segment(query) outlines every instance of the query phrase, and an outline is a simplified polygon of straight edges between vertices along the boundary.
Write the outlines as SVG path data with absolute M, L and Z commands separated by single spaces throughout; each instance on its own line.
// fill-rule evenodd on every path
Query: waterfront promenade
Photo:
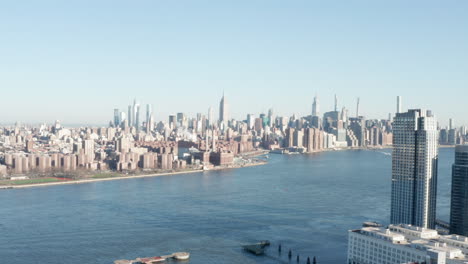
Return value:
M 10 185 L 6 185 L 0 186 L 0 190 L 3 189 L 13 189 L 24 188 L 39 187 L 59 185 L 74 184 L 80 184 L 98 182 L 105 181 L 120 180 L 151 177 L 169 176 L 183 174 L 199 173 L 208 170 L 201 169 L 194 169 L 193 170 L 175 171 L 173 172 L 155 173 L 135 175 L 115 174 L 119 176 L 111 176 L 104 178 L 86 179 L 70 180 L 62 181 L 58 182 L 36 183 L 32 184 Z M 235 169 L 245 167 L 264 165 L 268 162 L 262 161 L 257 162 L 244 164 L 240 165 L 224 166 L 213 167 L 208 171 L 216 170 L 220 170 Z

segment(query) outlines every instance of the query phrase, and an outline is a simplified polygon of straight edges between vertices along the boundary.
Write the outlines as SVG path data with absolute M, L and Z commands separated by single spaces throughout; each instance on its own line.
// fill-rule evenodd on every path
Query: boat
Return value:
M 173 253 L 170 255 L 156 256 L 152 257 L 138 258 L 134 260 L 118 260 L 114 261 L 114 264 L 153 264 L 163 262 L 167 260 L 168 259 L 172 258 L 176 260 L 185 260 L 189 259 L 190 255 L 188 252 L 175 252 L 177 253 Z
M 364 222 L 363 225 L 363 227 L 382 227 L 382 225 L 376 222 L 370 221 L 366 222 Z
M 265 252 L 265 248 L 270 245 L 270 242 L 268 240 L 264 240 L 254 244 L 244 245 L 241 247 L 246 251 L 256 255 L 263 255 Z
M 159 256 L 155 256 L 153 257 L 141 258 L 137 259 L 140 263 L 145 264 L 151 264 L 165 261 L 166 259 L 166 258 Z
M 189 259 L 190 255 L 188 252 L 175 252 L 177 253 L 173 253 L 173 258 L 177 260 L 185 260 Z

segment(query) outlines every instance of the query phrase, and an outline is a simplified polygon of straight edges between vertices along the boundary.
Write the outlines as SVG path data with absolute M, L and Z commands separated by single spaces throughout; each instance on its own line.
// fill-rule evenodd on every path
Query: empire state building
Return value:
M 223 96 L 220 102 L 219 113 L 219 119 L 220 123 L 227 123 L 229 119 L 229 117 L 228 104 L 223 92 Z

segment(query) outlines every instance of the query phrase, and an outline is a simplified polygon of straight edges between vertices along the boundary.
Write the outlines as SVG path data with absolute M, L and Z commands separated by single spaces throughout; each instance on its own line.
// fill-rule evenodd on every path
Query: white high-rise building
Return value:
M 140 121 L 140 105 L 135 98 L 132 109 L 133 111 L 133 124 L 139 131 Z
M 400 225 L 391 225 L 386 228 L 370 225 L 366 222 L 363 228 L 348 231 L 348 245 L 347 264 L 404 264 L 408 263 L 443 264 L 464 264 L 468 263 L 468 238 L 454 235 L 439 235 L 436 230 L 423 228 L 404 224 Z
M 434 228 L 436 212 L 437 174 L 438 154 L 438 138 L 437 121 L 430 111 L 426 111 L 418 109 L 396 114 L 393 126 L 392 178 L 391 207 L 391 224 L 408 224 L 428 228 Z
M 343 121 L 345 123 L 349 122 L 348 121 L 349 114 L 348 113 L 348 109 L 347 109 L 344 107 L 343 107 L 340 113 L 339 119 Z
M 121 113 L 120 111 L 120 123 L 122 123 L 127 120 L 128 123 L 127 116 L 127 114 L 126 113 L 122 111 Z
M 357 100 L 356 109 L 356 116 L 358 119 L 359 115 L 359 109 L 360 103 L 360 99 L 358 96 Z
M 214 117 L 213 108 L 210 106 L 208 110 L 208 122 L 210 126 L 214 123 Z
M 316 95 L 314 98 L 312 106 L 312 115 L 313 117 L 318 116 L 319 116 L 319 113 L 320 109 L 318 96 Z
M 336 94 L 335 93 L 334 102 L 334 111 L 337 112 L 338 110 L 338 98 Z
M 254 128 L 255 120 L 255 115 L 253 114 L 248 114 L 247 117 L 247 121 L 248 129 L 252 129 Z

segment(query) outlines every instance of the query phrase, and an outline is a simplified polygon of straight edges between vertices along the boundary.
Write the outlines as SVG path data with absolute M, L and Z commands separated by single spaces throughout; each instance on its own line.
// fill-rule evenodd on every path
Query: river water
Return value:
M 307 256 L 317 256 L 318 263 L 346 263 L 347 230 L 361 227 L 362 222 L 370 220 L 387 224 L 389 220 L 391 165 L 390 150 L 352 150 L 326 152 L 308 155 L 270 155 L 268 165 L 238 169 L 159 177 L 134 179 L 0 191 L 0 263 L 95 264 L 111 264 L 114 260 L 167 254 L 179 251 L 191 252 L 190 264 L 259 263 L 288 263 L 287 250 L 292 249 L 295 264 L 296 253 L 300 255 L 300 263 L 306 263 Z M 449 218 L 451 164 L 454 160 L 454 148 L 440 149 L 438 203 L 438 218 L 445 220 Z M 251 256 L 241 250 L 240 244 L 254 242 L 259 240 L 270 240 L 272 244 L 266 257 Z M 276 248 L 282 243 L 283 252 L 280 256 Z

